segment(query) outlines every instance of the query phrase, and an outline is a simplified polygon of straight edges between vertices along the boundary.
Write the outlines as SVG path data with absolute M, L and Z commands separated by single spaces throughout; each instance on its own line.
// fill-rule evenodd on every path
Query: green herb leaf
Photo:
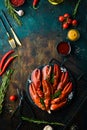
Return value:
M 40 101 L 43 106 L 45 106 L 44 101 L 44 99 L 42 98 L 40 98 Z
M 44 121 L 32 119 L 25 117 L 21 117 L 23 121 L 24 120 L 32 123 L 41 124 L 47 124 L 52 125 L 65 126 L 65 124 L 57 122 L 49 122 L 42 120 Z
M 59 97 L 61 94 L 61 90 L 59 90 L 54 94 L 52 95 L 52 99 Z
M 3 77 L 2 76 L 2 81 L 0 87 L 0 115 L 2 112 L 3 102 L 5 97 L 6 91 L 9 85 L 10 79 L 11 74 L 12 76 L 13 70 L 11 68 L 10 71 L 9 69 Z
M 54 82 L 54 73 L 52 73 L 50 77 L 50 78 L 49 82 L 53 84 Z

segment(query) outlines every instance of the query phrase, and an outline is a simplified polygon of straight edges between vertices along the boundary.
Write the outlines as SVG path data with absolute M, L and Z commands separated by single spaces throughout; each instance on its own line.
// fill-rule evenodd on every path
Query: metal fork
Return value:
M 0 20 L 3 26 L 6 31 L 6 33 L 8 37 L 8 41 L 11 47 L 14 49 L 16 46 L 15 40 L 11 37 L 3 21 L 1 17 Z

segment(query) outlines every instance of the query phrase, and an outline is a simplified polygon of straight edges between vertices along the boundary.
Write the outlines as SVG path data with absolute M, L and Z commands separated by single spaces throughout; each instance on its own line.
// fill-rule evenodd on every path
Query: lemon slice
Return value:
M 48 0 L 51 4 L 56 5 L 64 1 L 65 0 Z
M 71 29 L 70 31 L 69 29 L 67 36 L 69 40 L 73 41 L 77 41 L 79 39 L 80 35 L 79 31 L 75 29 Z

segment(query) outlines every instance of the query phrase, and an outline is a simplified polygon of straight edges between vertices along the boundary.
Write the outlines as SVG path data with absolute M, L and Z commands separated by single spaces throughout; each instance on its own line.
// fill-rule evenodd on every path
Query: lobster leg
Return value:
M 63 90 L 63 89 L 68 82 L 69 80 L 69 76 L 68 72 L 63 72 L 61 78 L 60 82 L 57 87 L 57 90 L 60 90 L 58 89 L 62 90 Z
M 64 101 L 57 103 L 52 104 L 50 108 L 50 110 L 57 110 L 64 106 L 66 104 L 67 100 L 68 99 L 64 99 Z
M 45 106 L 41 103 L 41 99 L 38 95 L 34 85 L 32 82 L 29 87 L 29 92 L 31 97 L 33 101 L 37 106 L 43 110 L 45 110 Z
M 49 82 L 45 80 L 42 81 L 44 95 L 44 100 L 45 106 L 47 111 L 50 112 L 50 107 L 51 95 L 51 90 Z
M 61 72 L 60 67 L 56 64 L 54 64 L 53 71 L 53 76 L 54 74 L 53 80 L 54 78 L 53 86 L 54 90 L 56 90 L 59 80 Z

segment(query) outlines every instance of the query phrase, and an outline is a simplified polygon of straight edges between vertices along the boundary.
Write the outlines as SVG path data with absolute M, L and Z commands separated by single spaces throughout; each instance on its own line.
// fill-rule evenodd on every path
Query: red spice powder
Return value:
M 69 54 L 70 48 L 69 44 L 66 42 L 62 42 L 58 44 L 57 49 L 58 53 L 64 55 L 65 55 Z
M 10 0 L 11 4 L 17 7 L 23 5 L 25 1 L 26 0 Z

